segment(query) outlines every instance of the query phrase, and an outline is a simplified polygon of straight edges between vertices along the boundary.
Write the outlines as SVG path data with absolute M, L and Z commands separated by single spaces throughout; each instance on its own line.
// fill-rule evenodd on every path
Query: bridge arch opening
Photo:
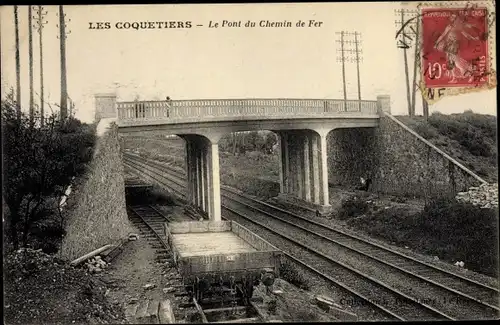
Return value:
M 377 135 L 375 127 L 340 127 L 332 130 L 327 134 L 328 168 L 328 176 L 329 190 L 332 198 L 337 198 L 342 197 L 338 191 L 349 189 L 355 189 L 359 187 L 361 183 L 361 177 L 365 180 L 369 179 L 372 181 L 376 179 L 377 168 L 379 156 L 377 154 Z M 333 199 L 331 203 L 336 206 L 342 203 Z M 372 182 L 369 190 L 375 185 Z

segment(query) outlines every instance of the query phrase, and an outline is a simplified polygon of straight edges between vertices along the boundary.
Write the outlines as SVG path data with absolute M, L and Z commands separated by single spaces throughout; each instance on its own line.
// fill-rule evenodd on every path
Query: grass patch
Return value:
M 338 213 L 337 218 L 341 220 L 345 220 L 353 217 L 357 217 L 366 214 L 370 209 L 370 205 L 366 201 L 366 200 L 358 197 L 354 197 L 343 201 Z
M 498 225 L 497 210 L 491 209 L 482 209 L 471 204 L 459 202 L 453 199 L 440 198 L 430 203 L 419 213 L 409 213 L 405 208 L 393 208 L 375 212 L 371 215 L 367 214 L 361 218 L 353 218 L 347 221 L 349 225 L 363 230 L 369 234 L 387 241 L 402 245 L 409 246 L 422 253 L 437 256 L 441 259 L 451 262 L 464 261 L 466 268 L 494 277 L 498 276 Z
M 306 290 L 310 290 L 310 285 L 308 281 L 304 275 L 294 264 L 287 260 L 283 260 L 280 266 L 280 277 L 284 280 L 292 284 L 301 289 Z
M 457 141 L 461 146 L 471 154 L 475 156 L 489 157 L 496 154 L 496 119 L 492 116 L 477 114 L 471 112 L 467 112 L 462 114 L 445 115 L 437 113 L 433 113 L 428 120 L 428 124 L 438 130 L 440 134 Z

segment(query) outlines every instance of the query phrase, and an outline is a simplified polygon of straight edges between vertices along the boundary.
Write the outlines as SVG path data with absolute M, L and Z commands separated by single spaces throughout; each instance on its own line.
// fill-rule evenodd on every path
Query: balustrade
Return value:
M 124 121 L 145 120 L 158 120 L 169 119 L 173 120 L 194 119 L 206 117 L 259 116 L 294 116 L 301 117 L 309 115 L 331 117 L 347 115 L 377 115 L 377 101 L 371 101 L 345 100 L 327 99 L 323 100 L 319 99 L 217 99 L 213 100 L 185 100 L 163 101 L 151 101 L 117 102 L 118 119 Z

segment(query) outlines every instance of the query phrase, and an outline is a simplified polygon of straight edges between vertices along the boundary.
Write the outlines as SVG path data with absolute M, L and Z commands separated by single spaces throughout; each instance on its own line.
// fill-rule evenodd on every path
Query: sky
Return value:
M 119 101 L 139 99 L 148 100 L 165 99 L 167 95 L 174 99 L 236 98 L 322 98 L 343 99 L 342 64 L 336 59 L 339 55 L 338 31 L 361 32 L 362 61 L 360 65 L 361 98 L 374 101 L 378 95 L 390 94 L 392 113 L 396 115 L 407 113 L 403 55 L 396 42 L 395 9 L 402 7 L 396 2 L 375 3 L 204 4 L 64 6 L 68 32 L 66 45 L 68 94 L 75 103 L 77 117 L 90 123 L 94 116 L 94 93 L 115 92 Z M 43 33 L 44 81 L 45 99 L 55 110 L 60 98 L 60 61 L 57 6 L 43 6 L 47 12 Z M 3 98 L 10 87 L 15 87 L 15 42 L 13 6 L 1 6 L 0 11 L 1 80 Z M 479 113 L 496 115 L 496 89 L 444 98 L 429 107 L 431 112 L 459 113 L 469 109 Z M 27 107 L 29 99 L 28 28 L 28 6 L 19 6 L 22 106 Z M 165 22 L 191 22 L 192 28 L 118 29 L 116 23 Z M 40 75 L 39 34 L 34 28 L 33 43 L 35 103 L 40 101 Z M 349 62 L 345 66 L 348 99 L 358 99 L 356 63 Z M 261 20 L 273 22 L 290 22 L 293 27 L 274 28 L 258 26 Z M 241 20 L 241 27 L 220 27 L 224 20 L 236 24 Z M 417 96 L 416 112 L 421 115 L 422 109 L 420 96 Z M 109 23 L 110 29 L 97 29 L 97 22 Z M 256 22 L 256 27 L 244 28 L 246 21 Z M 409 51 L 410 73 L 412 73 L 413 51 Z M 322 23 L 308 28 L 309 20 Z M 295 27 L 299 20 L 305 22 L 306 27 Z M 218 28 L 209 28 L 210 22 L 219 24 Z

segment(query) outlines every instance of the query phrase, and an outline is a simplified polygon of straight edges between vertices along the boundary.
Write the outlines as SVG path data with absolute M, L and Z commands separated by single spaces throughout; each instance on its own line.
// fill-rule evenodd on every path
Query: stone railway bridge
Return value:
M 377 96 L 377 100 L 350 101 L 327 99 L 221 99 L 118 102 L 115 94 L 96 94 L 96 118 L 116 118 L 120 135 L 142 134 L 174 134 L 184 139 L 186 146 L 186 170 L 188 177 L 187 190 L 189 202 L 207 213 L 211 220 L 221 220 L 219 161 L 218 143 L 223 135 L 233 132 L 259 130 L 271 130 L 279 136 L 280 174 L 280 194 L 282 198 L 302 202 L 324 214 L 331 210 L 328 187 L 330 181 L 343 185 L 357 181 L 362 176 L 370 175 L 374 181 L 374 189 L 382 192 L 415 195 L 441 193 L 453 194 L 484 181 L 465 167 L 419 136 L 390 114 L 390 97 L 386 95 Z M 328 164 L 328 152 L 335 158 L 333 163 Z M 331 141 L 327 143 L 329 133 Z

